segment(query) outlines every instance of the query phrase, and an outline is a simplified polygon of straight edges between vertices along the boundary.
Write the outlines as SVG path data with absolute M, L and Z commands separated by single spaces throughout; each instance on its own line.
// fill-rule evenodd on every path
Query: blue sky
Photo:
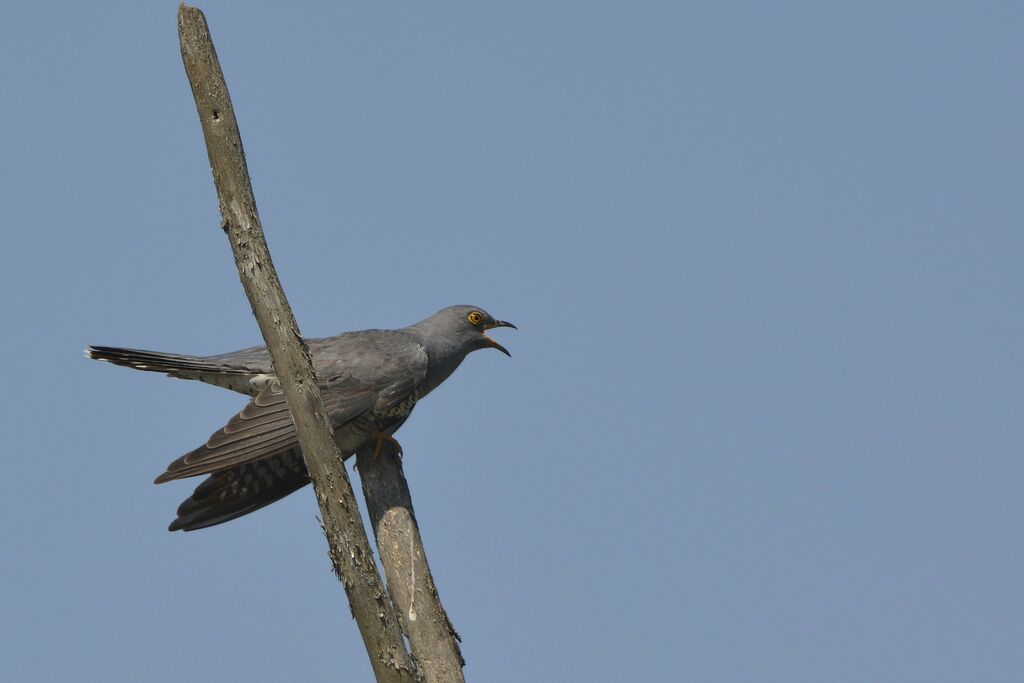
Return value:
M 1022 669 L 1024 474 L 1022 264 L 1022 9 L 1018 3 L 718 3 L 704 9 L 676 3 L 249 4 L 203 2 L 234 99 L 268 243 L 304 334 L 407 325 L 451 303 L 475 303 L 521 327 L 500 336 L 513 355 L 479 352 L 421 406 L 399 435 L 431 565 L 475 681 L 1006 681 Z M 2 225 L 5 476 L 0 481 L 0 679 L 13 681 L 368 680 L 370 667 L 329 564 L 308 489 L 235 523 L 188 535 L 164 530 L 193 483 L 150 484 L 169 461 L 196 446 L 243 405 L 242 398 L 210 387 L 87 362 L 80 349 L 91 342 L 205 355 L 245 347 L 260 340 L 222 233 L 200 129 L 178 53 L 174 3 L 15 3 L 0 26 Z

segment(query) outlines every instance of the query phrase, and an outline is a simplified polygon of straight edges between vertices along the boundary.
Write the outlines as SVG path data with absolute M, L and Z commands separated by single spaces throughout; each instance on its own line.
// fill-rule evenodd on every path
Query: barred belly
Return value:
M 384 410 L 372 411 L 362 415 L 335 432 L 339 447 L 346 456 L 373 440 L 378 432 L 392 434 L 409 417 L 419 398 L 419 390 L 415 390 L 399 403 Z

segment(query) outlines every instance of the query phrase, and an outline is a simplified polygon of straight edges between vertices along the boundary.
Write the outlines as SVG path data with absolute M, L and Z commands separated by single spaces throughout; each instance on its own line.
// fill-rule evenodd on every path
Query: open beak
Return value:
M 488 345 L 511 357 L 510 352 L 502 345 L 485 334 L 481 333 Z M 486 330 L 502 327 L 517 329 L 517 328 L 514 324 L 504 321 L 496 320 L 484 326 Z

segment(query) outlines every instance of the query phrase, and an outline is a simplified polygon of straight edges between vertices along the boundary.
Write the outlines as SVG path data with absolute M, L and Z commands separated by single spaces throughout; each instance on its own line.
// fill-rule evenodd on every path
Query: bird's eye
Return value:
M 480 324 L 483 320 L 483 315 L 478 311 L 472 311 L 467 315 L 467 320 L 470 324 L 475 326 Z

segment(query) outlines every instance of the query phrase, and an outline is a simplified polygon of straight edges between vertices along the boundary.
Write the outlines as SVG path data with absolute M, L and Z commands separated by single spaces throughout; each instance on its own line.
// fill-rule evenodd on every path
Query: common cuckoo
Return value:
M 91 345 L 86 354 L 91 358 L 141 370 L 163 372 L 172 377 L 201 381 L 254 397 L 245 408 L 211 436 L 206 443 L 172 462 L 155 483 L 202 475 L 209 475 L 179 507 L 169 530 L 194 530 L 219 524 L 257 510 L 305 486 L 310 481 L 290 415 L 266 347 L 256 347 L 214 356 L 200 357 Z M 384 440 L 394 441 L 393 435 L 420 400 L 450 376 L 470 352 L 490 347 L 509 355 L 507 349 L 484 333 L 495 327 L 516 327 L 472 306 L 450 306 L 414 325 L 396 330 L 367 330 L 307 341 L 321 393 L 335 431 L 335 440 L 346 459 L 361 448 L 373 446 L 377 454 Z

